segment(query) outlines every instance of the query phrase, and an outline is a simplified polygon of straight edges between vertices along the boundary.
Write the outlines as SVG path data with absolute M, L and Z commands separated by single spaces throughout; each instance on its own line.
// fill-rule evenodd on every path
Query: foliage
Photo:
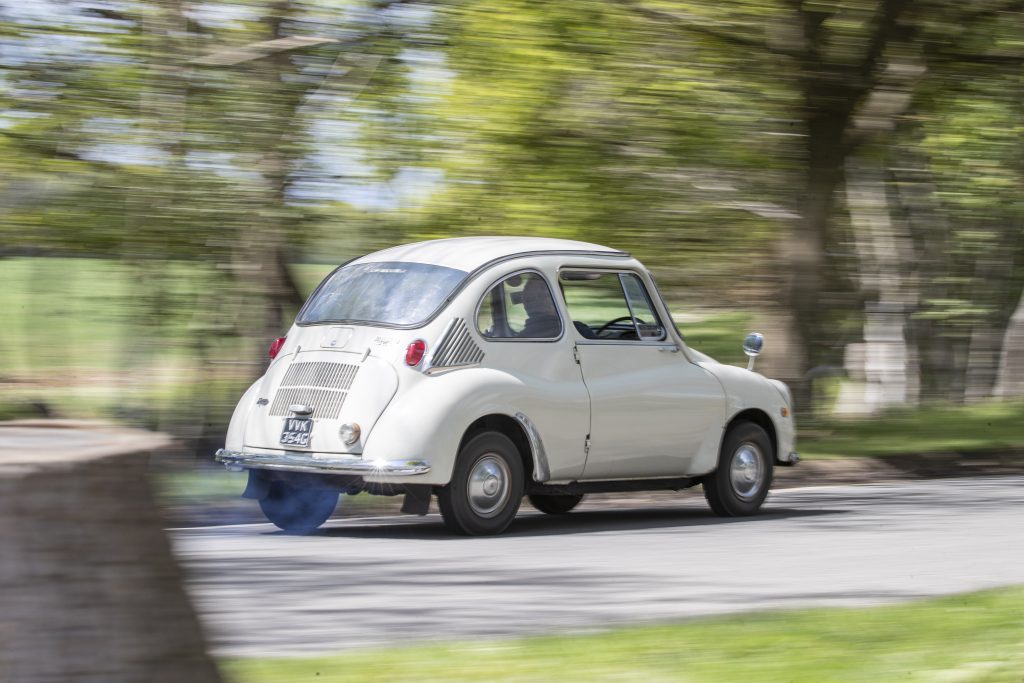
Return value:
M 128 319 L 148 335 L 115 337 L 122 377 L 173 357 L 215 376 L 225 358 L 248 359 L 255 373 L 265 342 L 286 328 L 302 297 L 289 263 L 336 263 L 387 244 L 431 237 L 498 233 L 570 237 L 628 248 L 650 264 L 673 300 L 704 302 L 779 318 L 777 348 L 788 349 L 777 372 L 792 382 L 802 403 L 816 368 L 841 364 L 848 343 L 861 341 L 873 310 L 897 310 L 896 334 L 919 362 L 922 397 L 958 400 L 990 394 L 1005 327 L 1024 283 L 1021 128 L 1023 37 L 1017 0 L 859 0 L 845 3 L 748 0 L 721 5 L 675 0 L 569 0 L 557 3 L 281 0 L 76 2 L 0 3 L 0 258 L 31 254 L 98 256 L 119 260 L 135 280 L 130 290 L 111 294 L 99 316 Z M 842 196 L 851 163 L 864 165 L 884 176 L 884 202 L 874 215 L 858 217 Z M 45 348 L 17 352 L 22 363 L 42 373 L 84 353 L 69 346 L 76 334 L 56 332 Z M 217 334 L 218 349 L 191 349 L 165 313 L 186 306 L 196 312 L 190 326 Z M 876 247 L 906 232 L 912 247 L 893 260 Z M 202 278 L 180 283 L 182 260 L 201 264 Z M 893 235 L 866 234 L 871 226 L 889 225 Z

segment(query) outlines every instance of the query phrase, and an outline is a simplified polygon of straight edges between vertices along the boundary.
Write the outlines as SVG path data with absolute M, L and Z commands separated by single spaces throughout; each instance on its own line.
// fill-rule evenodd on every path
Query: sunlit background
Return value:
M 802 452 L 824 456 L 997 449 L 1024 443 L 1024 40 L 1022 4 L 1011 0 L 737 0 L 719 3 L 659 0 L 472 1 L 432 2 L 313 0 L 0 0 L 0 419 L 37 416 L 105 419 L 169 433 L 177 439 L 177 466 L 159 470 L 168 501 L 219 505 L 240 486 L 204 476 L 238 397 L 266 366 L 266 346 L 285 331 L 306 296 L 338 263 L 379 248 L 409 241 L 464 235 L 535 235 L 581 239 L 630 251 L 651 267 L 688 342 L 725 363 L 746 362 L 739 345 L 749 329 L 767 336 L 758 370 L 789 382 L 797 400 Z

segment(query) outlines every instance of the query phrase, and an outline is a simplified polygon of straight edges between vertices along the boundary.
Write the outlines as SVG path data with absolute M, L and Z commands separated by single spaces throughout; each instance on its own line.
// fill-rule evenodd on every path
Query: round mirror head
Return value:
M 762 334 L 754 332 L 748 334 L 743 343 L 743 350 L 746 355 L 750 357 L 755 357 L 760 354 L 763 348 L 764 338 Z

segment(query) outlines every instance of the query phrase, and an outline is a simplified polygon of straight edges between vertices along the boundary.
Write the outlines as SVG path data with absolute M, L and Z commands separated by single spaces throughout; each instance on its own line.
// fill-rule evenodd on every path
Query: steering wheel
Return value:
M 599 336 L 609 328 L 618 323 L 629 320 L 635 324 L 645 324 L 641 319 L 627 315 L 625 316 L 621 316 L 606 323 L 599 328 L 595 334 Z

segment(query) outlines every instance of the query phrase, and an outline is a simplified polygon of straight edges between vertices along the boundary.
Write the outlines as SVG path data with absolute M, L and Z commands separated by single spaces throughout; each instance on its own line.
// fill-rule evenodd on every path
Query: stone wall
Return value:
M 149 452 L 167 443 L 162 435 L 69 422 L 0 423 L 0 683 L 163 683 L 213 683 L 221 679 L 205 648 L 199 624 L 188 599 L 145 474 Z

